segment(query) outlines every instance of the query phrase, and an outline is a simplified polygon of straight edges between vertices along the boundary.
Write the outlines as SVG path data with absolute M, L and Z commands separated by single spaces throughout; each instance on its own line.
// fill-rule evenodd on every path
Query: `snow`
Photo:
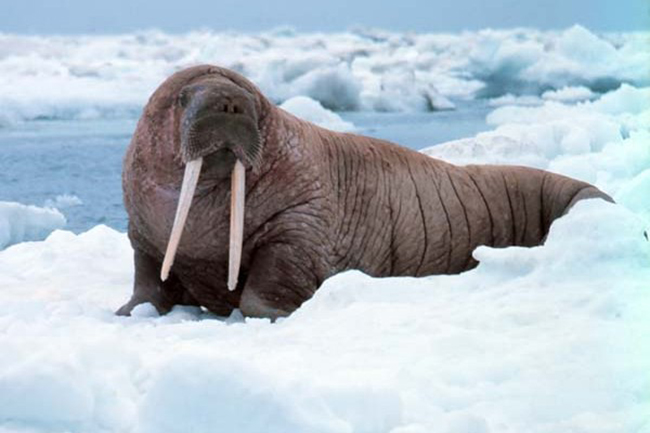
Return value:
M 314 69 L 307 72 L 295 79 L 292 85 L 292 91 L 299 95 L 305 95 L 317 100 L 325 107 L 334 110 L 345 110 L 349 111 L 358 109 L 360 104 L 359 95 L 361 89 L 361 85 L 353 75 L 349 67 L 343 63 L 335 67 L 329 68 L 327 67 Z
M 505 95 L 490 99 L 488 104 L 492 107 L 496 107 L 513 105 L 524 106 L 540 106 L 543 102 L 538 96 L 532 95 L 517 96 L 509 93 Z M 547 91 L 542 95 L 547 95 L 548 93 Z
M 650 304 L 647 282 L 650 277 L 650 244 L 642 237 L 644 222 L 624 207 L 594 200 L 581 203 L 553 226 L 546 245 L 538 248 L 478 249 L 475 254 L 482 264 L 476 269 L 458 276 L 374 279 L 355 271 L 331 277 L 310 301 L 289 318 L 275 324 L 259 319 L 219 319 L 197 308 L 181 307 L 161 318 L 146 304 L 130 319 L 111 314 L 129 295 L 132 276 L 131 253 L 126 235 L 100 225 L 80 236 L 57 230 L 44 242 L 19 244 L 0 252 L 0 345 L 0 425 L 11 431 L 73 431 L 196 432 L 233 431 L 393 432 L 642 431 L 650 427 L 650 362 L 648 341 Z
M 567 86 L 560 89 L 547 91 L 542 94 L 542 98 L 546 100 L 551 100 L 565 102 L 575 102 L 582 101 L 594 98 L 596 95 L 589 88 L 582 86 L 573 87 Z
M 164 78 L 178 69 L 200 63 L 214 63 L 240 71 L 256 83 L 277 104 L 296 96 L 307 96 L 336 111 L 426 111 L 455 108 L 454 100 L 478 97 L 525 96 L 555 95 L 562 100 L 588 98 L 585 90 L 560 90 L 568 86 L 600 93 L 614 89 L 625 83 L 638 87 L 650 85 L 650 45 L 648 32 L 597 34 L 579 25 L 560 31 L 541 31 L 533 29 L 485 30 L 455 34 L 433 33 L 397 33 L 375 30 L 360 30 L 332 34 L 302 33 L 286 30 L 255 34 L 202 31 L 179 34 L 150 31 L 119 35 L 73 36 L 52 37 L 0 34 L 0 126 L 27 120 L 60 118 L 87 119 L 137 115 L 151 93 Z
M 44 202 L 45 207 L 58 209 L 62 209 L 79 206 L 83 204 L 81 199 L 75 195 L 67 194 L 62 194 L 54 197 L 54 199 L 48 199 Z
M 133 278 L 132 251 L 126 235 L 102 225 L 77 235 L 60 229 L 66 220 L 58 210 L 0 201 L 0 248 L 0 296 L 0 433 L 92 432 L 149 433 L 196 432 L 449 433 L 650 432 L 650 232 L 650 84 L 639 65 L 648 63 L 647 34 L 596 35 L 579 26 L 559 32 L 485 30 L 454 35 L 397 34 L 379 31 L 303 35 L 287 30 L 258 35 L 198 32 L 181 36 L 150 32 L 131 35 L 45 38 L 0 34 L 0 98 L 6 118 L 22 120 L 40 116 L 78 116 L 83 110 L 96 109 L 95 115 L 108 116 L 140 104 L 161 78 L 180 65 L 209 60 L 245 71 L 288 110 L 323 124 L 341 121 L 330 109 L 420 110 L 425 92 L 447 98 L 512 95 L 498 100 L 487 120 L 494 130 L 424 150 L 427 154 L 461 164 L 489 162 L 532 165 L 592 182 L 616 198 L 616 205 L 600 200 L 585 200 L 553 224 L 545 245 L 532 248 L 479 248 L 473 253 L 481 265 L 461 275 L 375 279 L 354 270 L 328 279 L 314 297 L 288 318 L 273 324 L 264 319 L 244 319 L 239 311 L 224 319 L 195 307 L 179 307 L 161 317 L 150 304 L 139 305 L 129 319 L 112 313 L 130 297 Z M 45 204 L 60 209 L 81 204 L 73 195 L 60 195 Z M 325 102 L 328 88 L 341 89 L 334 101 Z M 16 86 L 24 86 L 24 94 L 12 93 Z M 5 105 L 12 94 L 19 103 Z
M 25 205 L 18 203 L 0 201 L 0 250 L 10 245 L 27 241 L 36 241 L 45 239 L 54 229 L 59 229 L 65 226 L 66 222 L 65 216 L 57 210 L 50 207 L 42 208 L 31 205 Z
M 338 131 L 351 131 L 355 128 L 352 123 L 345 121 L 337 114 L 325 108 L 317 101 L 305 96 L 296 96 L 284 102 L 279 107 L 300 118 L 311 122 L 328 129 Z

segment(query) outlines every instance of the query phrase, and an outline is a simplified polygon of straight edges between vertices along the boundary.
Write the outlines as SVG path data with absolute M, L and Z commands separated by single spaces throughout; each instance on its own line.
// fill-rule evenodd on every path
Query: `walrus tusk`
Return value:
M 168 277 L 170 269 L 174 261 L 175 255 L 192 201 L 195 189 L 197 185 L 202 166 L 203 158 L 197 158 L 187 163 L 186 165 L 180 194 L 174 221 L 162 266 L 160 277 L 162 281 L 166 281 Z
M 236 289 L 241 261 L 243 242 L 244 212 L 245 198 L 245 170 L 243 165 L 238 159 L 233 169 L 231 183 L 231 203 L 230 226 L 229 263 L 228 288 L 231 292 Z

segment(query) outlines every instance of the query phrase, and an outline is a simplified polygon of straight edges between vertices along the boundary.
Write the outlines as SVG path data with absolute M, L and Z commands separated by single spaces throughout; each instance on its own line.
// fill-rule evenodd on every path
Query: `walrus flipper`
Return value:
M 275 319 L 289 315 L 313 295 L 320 283 L 304 264 L 309 258 L 290 245 L 277 243 L 269 245 L 257 251 L 243 290 L 240 302 L 240 309 L 246 317 L 262 317 Z
M 132 311 L 137 305 L 149 302 L 156 308 L 159 314 L 164 314 L 170 311 L 174 305 L 198 305 L 198 303 L 184 288 L 180 282 L 173 274 L 164 283 L 160 278 L 160 274 L 161 264 L 142 251 L 135 249 L 134 254 L 135 276 L 134 281 L 133 294 L 130 300 L 116 311 L 116 315 L 126 316 L 130 316 Z
M 582 200 L 591 199 L 597 198 L 602 199 L 611 203 L 615 203 L 612 197 L 595 187 L 591 185 L 583 188 L 572 198 L 570 202 L 566 207 L 564 214 L 568 213 L 577 202 Z

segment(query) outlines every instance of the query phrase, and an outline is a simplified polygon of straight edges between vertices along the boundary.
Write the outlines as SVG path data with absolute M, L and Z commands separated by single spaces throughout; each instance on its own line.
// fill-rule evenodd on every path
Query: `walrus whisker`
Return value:
M 203 158 L 198 158 L 187 162 L 184 175 L 180 194 L 173 225 L 162 266 L 160 277 L 162 281 L 166 281 L 173 263 L 182 232 L 188 215 L 195 189 L 197 185 L 202 166 Z
M 238 158 L 233 169 L 231 183 L 231 203 L 230 226 L 229 261 L 228 288 L 230 291 L 234 291 L 237 285 L 242 252 L 243 242 L 244 211 L 245 199 L 245 170 L 242 163 Z

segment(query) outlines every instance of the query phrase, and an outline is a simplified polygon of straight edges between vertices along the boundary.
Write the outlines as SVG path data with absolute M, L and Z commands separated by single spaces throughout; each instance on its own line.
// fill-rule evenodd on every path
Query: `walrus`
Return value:
M 132 298 L 116 312 L 127 316 L 138 303 L 151 302 L 162 315 L 178 304 L 197 305 L 223 317 L 238 307 L 245 316 L 275 318 L 289 315 L 314 294 L 325 279 L 344 270 L 357 269 L 371 276 L 419 276 L 460 273 L 478 265 L 471 252 L 478 246 L 534 246 L 543 243 L 552 222 L 582 199 L 599 198 L 611 201 L 609 196 L 590 184 L 538 169 L 515 166 L 481 165 L 456 166 L 383 140 L 327 130 L 289 114 L 270 102 L 253 83 L 234 71 L 205 64 L 174 73 L 153 93 L 143 112 L 126 153 L 123 168 L 124 203 L 129 217 L 128 235 L 134 250 L 135 277 Z

